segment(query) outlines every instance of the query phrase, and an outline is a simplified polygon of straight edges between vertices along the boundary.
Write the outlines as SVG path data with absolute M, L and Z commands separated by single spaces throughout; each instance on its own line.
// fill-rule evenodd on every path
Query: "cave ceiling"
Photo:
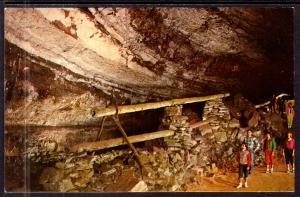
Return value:
M 135 98 L 137 102 L 154 99 L 165 99 L 205 95 L 228 92 L 233 93 L 241 92 L 251 99 L 256 100 L 269 97 L 272 92 L 282 92 L 293 93 L 293 10 L 285 8 L 229 8 L 225 7 L 213 8 L 169 8 L 165 7 L 147 8 L 99 8 L 6 8 L 5 13 L 5 32 L 6 50 L 13 48 L 23 51 L 27 54 L 24 58 L 33 65 L 48 68 L 44 72 L 50 71 L 56 76 L 73 83 L 79 83 L 100 91 L 107 96 L 116 92 L 121 99 L 130 99 Z M 40 70 L 39 74 L 43 76 L 44 71 Z

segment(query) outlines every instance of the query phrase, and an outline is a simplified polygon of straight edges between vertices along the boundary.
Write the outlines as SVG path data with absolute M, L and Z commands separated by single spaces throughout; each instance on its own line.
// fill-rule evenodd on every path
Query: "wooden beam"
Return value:
M 255 104 L 255 108 L 260 108 L 266 106 L 270 104 L 270 101 L 268 101 L 262 104 L 256 105 Z
M 69 149 L 73 152 L 92 151 L 110 148 L 122 145 L 126 145 L 127 143 L 124 139 L 123 137 L 119 138 L 118 138 L 100 141 L 94 142 L 88 142 L 77 144 L 73 146 Z M 170 130 L 161 130 L 163 131 L 159 131 L 150 133 L 141 134 L 127 137 L 129 138 L 128 139 L 131 143 L 135 143 L 140 142 L 151 140 L 164 137 L 172 136 L 174 135 L 174 131 Z
M 255 105 L 255 108 L 260 108 L 270 104 L 270 101 L 268 101 L 266 102 L 261 104 Z M 282 93 L 278 95 L 277 94 L 276 99 L 280 98 L 284 96 L 289 96 L 291 95 L 284 93 Z
M 121 114 L 134 112 L 152 109 L 154 109 L 171 106 L 191 103 L 200 102 L 222 98 L 230 96 L 229 92 L 224 94 L 219 94 L 206 96 L 198 97 L 185 98 L 168 100 L 169 101 L 164 101 L 148 103 L 130 105 L 118 106 L 118 114 Z M 106 116 L 113 115 L 116 113 L 116 109 L 113 105 L 112 107 L 104 108 L 93 108 L 91 111 L 91 115 L 94 117 L 101 117 Z
M 189 127 L 193 129 L 196 128 L 200 127 L 204 125 L 209 124 L 209 122 L 210 122 L 216 118 L 211 118 L 203 121 L 201 121 L 197 122 L 189 125 Z

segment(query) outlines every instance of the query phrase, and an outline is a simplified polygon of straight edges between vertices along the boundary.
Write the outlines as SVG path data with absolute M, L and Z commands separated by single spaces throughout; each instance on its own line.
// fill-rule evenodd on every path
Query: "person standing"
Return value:
M 294 172 L 294 163 L 295 147 L 295 141 L 292 136 L 292 132 L 288 132 L 287 138 L 284 143 L 284 147 L 283 154 L 285 158 L 285 161 L 287 165 L 287 173 Z M 291 164 L 292 171 L 290 168 L 289 164 Z
M 254 161 L 255 153 L 258 151 L 260 146 L 258 142 L 257 138 L 252 136 L 252 131 L 250 129 L 247 131 L 247 135 L 245 139 L 244 138 L 244 142 L 247 146 L 247 148 L 250 153 L 250 162 L 251 160 L 250 165 L 249 174 L 251 174 L 252 169 L 253 171 Z
M 273 169 L 275 160 L 276 142 L 274 137 L 272 137 L 270 132 L 269 131 L 266 135 L 266 138 L 264 142 L 265 161 L 266 167 L 267 165 L 266 173 L 273 173 Z
M 276 111 L 276 98 L 275 94 L 272 94 L 272 96 L 270 100 L 270 106 L 271 112 L 275 113 Z
M 248 173 L 250 166 L 250 155 L 249 151 L 248 151 L 245 143 L 242 143 L 241 148 L 237 156 L 237 160 L 239 164 L 239 184 L 236 188 L 238 189 L 242 187 L 242 184 L 244 178 L 244 187 L 248 187 L 247 181 Z
M 288 123 L 288 128 L 292 128 L 294 115 L 295 112 L 294 111 L 292 103 L 288 103 L 286 110 L 287 121 Z

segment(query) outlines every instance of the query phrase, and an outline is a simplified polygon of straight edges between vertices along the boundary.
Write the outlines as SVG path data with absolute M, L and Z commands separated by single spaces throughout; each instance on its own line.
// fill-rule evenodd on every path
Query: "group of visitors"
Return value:
M 237 189 L 241 188 L 243 185 L 243 178 L 244 180 L 244 187 L 248 187 L 247 179 L 249 174 L 252 172 L 254 164 L 255 153 L 260 149 L 260 145 L 256 137 L 252 136 L 252 131 L 248 129 L 245 139 L 241 145 L 241 149 L 238 154 L 237 158 L 239 165 L 239 183 Z M 266 132 L 266 137 L 263 144 L 263 148 L 265 155 L 266 173 L 273 173 L 274 169 L 275 158 L 276 152 L 276 147 L 277 145 L 275 139 L 270 132 Z M 287 133 L 287 137 L 283 145 L 283 157 L 285 158 L 285 162 L 287 167 L 287 173 L 294 173 L 294 166 L 295 144 L 295 140 L 293 139 L 293 135 L 291 131 Z

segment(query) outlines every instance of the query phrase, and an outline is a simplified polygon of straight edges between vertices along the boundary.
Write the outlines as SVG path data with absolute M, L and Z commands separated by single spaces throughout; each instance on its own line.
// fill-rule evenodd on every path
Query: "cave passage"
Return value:
M 4 37 L 5 67 L 4 71 L 5 121 L 5 190 L 10 192 L 28 192 L 43 191 L 62 192 L 169 191 L 294 191 L 294 176 L 292 163 L 285 165 L 283 153 L 288 135 L 294 134 L 295 105 L 294 92 L 293 8 L 281 7 L 89 7 L 85 8 L 63 7 L 5 8 Z M 239 163 L 236 158 L 241 144 L 247 137 L 250 129 L 260 148 L 255 152 L 252 163 L 254 167 L 249 179 L 249 187 L 236 190 Z M 266 173 L 266 138 L 269 131 L 277 145 L 274 151 L 275 164 L 273 173 Z M 119 122 L 115 121 L 118 114 Z M 119 131 L 124 129 L 125 134 Z

